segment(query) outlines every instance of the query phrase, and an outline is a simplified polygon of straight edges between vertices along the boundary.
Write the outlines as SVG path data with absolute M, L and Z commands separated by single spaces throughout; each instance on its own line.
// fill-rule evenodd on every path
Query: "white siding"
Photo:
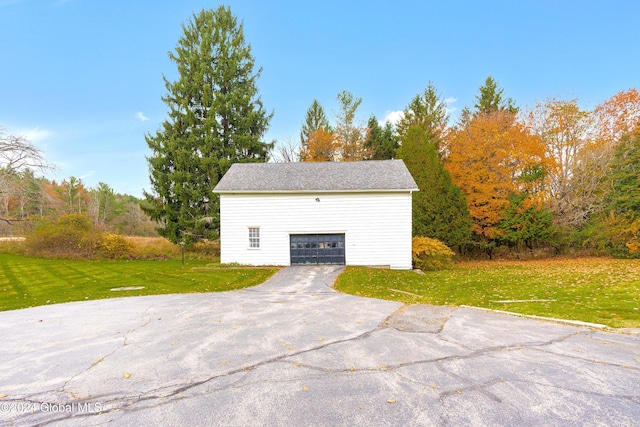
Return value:
M 287 194 L 221 194 L 221 263 L 235 262 L 252 265 L 290 265 L 289 234 L 327 233 L 345 233 L 345 252 L 347 265 L 383 265 L 401 269 L 411 269 L 411 192 L 388 193 L 329 193 Z M 249 227 L 260 227 L 260 249 L 249 248 Z

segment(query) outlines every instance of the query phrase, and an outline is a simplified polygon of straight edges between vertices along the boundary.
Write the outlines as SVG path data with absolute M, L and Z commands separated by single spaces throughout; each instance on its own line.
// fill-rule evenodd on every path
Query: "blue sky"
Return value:
M 583 108 L 590 108 L 623 90 L 640 86 L 640 4 L 637 0 L 435 1 L 237 1 L 225 2 L 244 23 L 245 36 L 262 71 L 258 84 L 266 110 L 275 112 L 265 140 L 296 140 L 305 112 L 315 97 L 321 102 L 331 117 L 337 111 L 336 94 L 345 89 L 363 99 L 359 119 L 364 123 L 372 113 L 381 120 L 389 114 L 403 109 L 431 80 L 444 98 L 449 98 L 453 119 L 462 107 L 472 105 L 480 85 L 491 74 L 520 107 L 528 107 L 548 97 L 578 98 Z M 88 187 L 104 181 L 117 191 L 140 196 L 143 188 L 149 190 L 145 133 L 154 133 L 166 116 L 167 108 L 160 99 L 165 93 L 162 75 L 172 80 L 178 76 L 168 57 L 182 33 L 181 25 L 202 8 L 215 8 L 221 3 L 204 1 L 116 0 L 0 0 L 0 125 L 13 133 L 25 134 L 59 168 L 50 178 L 61 180 L 71 176 L 80 177 Z

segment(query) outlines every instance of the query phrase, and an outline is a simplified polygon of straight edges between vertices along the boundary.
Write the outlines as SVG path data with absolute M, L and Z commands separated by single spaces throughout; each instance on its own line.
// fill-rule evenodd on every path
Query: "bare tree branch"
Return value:
M 38 171 L 42 172 L 54 169 L 54 166 L 46 160 L 42 151 L 31 143 L 28 139 L 23 136 L 8 133 L 6 129 L 0 126 L 0 198 L 2 202 L 2 208 L 0 211 L 0 221 L 11 225 L 15 222 L 24 220 L 21 218 L 12 218 L 9 209 L 10 201 L 15 198 L 20 196 L 20 192 L 25 190 L 16 184 L 27 171 Z
M 0 127 L 0 168 L 4 169 L 7 173 L 21 172 L 28 169 L 43 171 L 53 169 L 53 165 L 48 162 L 45 158 L 42 151 L 35 146 L 23 136 L 10 134 L 2 127 Z
M 272 157 L 275 162 L 280 163 L 291 162 L 295 162 L 299 161 L 300 155 L 300 149 L 299 144 L 290 137 L 282 141 L 277 142 L 272 153 Z

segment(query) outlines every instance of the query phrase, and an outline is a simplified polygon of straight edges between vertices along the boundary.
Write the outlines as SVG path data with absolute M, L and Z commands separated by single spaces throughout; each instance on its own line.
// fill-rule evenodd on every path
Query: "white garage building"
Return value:
M 220 194 L 221 248 L 221 262 L 260 265 L 335 264 L 385 266 L 397 269 L 411 269 L 412 192 L 419 189 L 402 160 L 351 162 L 250 163 L 234 164 L 215 187 L 215 191 Z

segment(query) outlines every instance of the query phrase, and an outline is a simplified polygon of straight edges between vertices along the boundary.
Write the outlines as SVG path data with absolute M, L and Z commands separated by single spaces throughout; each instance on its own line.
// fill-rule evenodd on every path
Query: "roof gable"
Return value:
M 219 193 L 244 192 L 338 192 L 373 191 L 418 191 L 418 187 L 404 164 L 401 160 L 384 160 L 380 161 L 332 162 L 251 163 L 234 163 L 213 190 Z

